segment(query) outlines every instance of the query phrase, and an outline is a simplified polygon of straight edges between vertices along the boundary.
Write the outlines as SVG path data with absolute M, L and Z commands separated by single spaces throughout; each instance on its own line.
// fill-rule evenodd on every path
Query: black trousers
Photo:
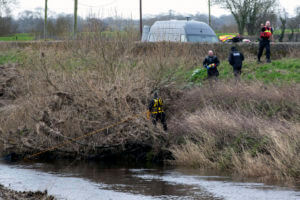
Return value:
M 207 70 L 207 79 L 210 80 L 217 80 L 219 75 L 219 71 L 216 69 L 211 69 Z
M 261 57 L 263 53 L 264 48 L 266 48 L 266 57 L 269 61 L 270 57 L 270 52 L 271 54 L 270 49 L 270 41 L 268 40 L 261 40 L 259 44 L 258 60 L 260 60 Z
M 165 113 L 163 111 L 162 113 L 154 114 L 152 114 L 152 121 L 155 126 L 156 126 L 157 122 L 158 121 L 160 120 L 162 124 L 165 131 L 167 130 L 166 117 Z
M 239 77 L 240 76 L 242 72 L 242 68 L 240 67 L 235 67 L 234 66 L 233 71 L 235 77 Z

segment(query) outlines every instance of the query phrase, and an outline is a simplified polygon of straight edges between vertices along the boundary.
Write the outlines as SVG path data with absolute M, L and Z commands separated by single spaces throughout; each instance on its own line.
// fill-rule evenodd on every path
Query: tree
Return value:
M 86 19 L 85 29 L 89 30 L 87 31 L 96 32 L 101 32 L 106 30 L 107 26 L 102 20 L 96 18 L 90 17 Z
M 3 14 L 9 15 L 11 11 L 11 10 L 13 7 L 14 6 L 18 3 L 17 0 L 0 0 L 0 16 L 3 16 Z
M 299 25 L 296 19 L 296 17 L 294 18 L 288 19 L 287 25 L 290 30 L 291 30 L 291 34 L 289 36 L 288 40 L 291 42 L 293 40 L 295 32 L 297 29 Z
M 224 8 L 230 11 L 231 13 L 234 17 L 237 24 L 239 33 L 242 35 L 244 34 L 244 31 L 246 24 L 251 0 L 215 0 L 215 4 L 216 3 L 220 5 Z
M 284 9 L 282 15 L 280 15 L 279 20 L 280 18 L 281 26 L 281 32 L 279 40 L 279 42 L 283 42 L 285 32 L 286 28 L 287 18 L 287 13 Z
M 11 8 L 18 2 L 15 0 L 0 0 L 0 35 L 2 36 L 10 34 L 16 30 L 16 25 L 15 25 L 13 20 L 11 16 L 10 18 L 10 14 Z
M 16 31 L 17 27 L 12 18 L 13 17 L 0 17 L 0 36 L 6 36 L 10 34 L 11 34 Z
M 56 18 L 55 29 L 55 35 L 60 38 L 69 34 L 66 33 L 71 32 L 72 32 L 72 15 L 60 15 Z
M 287 25 L 290 30 L 291 30 L 291 35 L 290 33 L 288 40 L 289 38 L 289 42 L 290 40 L 291 42 L 296 34 L 296 37 L 295 41 L 297 42 L 298 38 L 297 37 L 298 37 L 297 32 L 299 31 L 300 27 L 300 7 L 299 7 L 295 9 L 297 10 L 296 11 L 297 15 L 295 17 L 288 19 Z
M 269 9 L 272 10 L 275 5 L 277 4 L 275 4 L 277 0 L 215 0 L 215 3 L 220 5 L 224 8 L 230 11 L 231 13 L 234 17 L 238 27 L 238 30 L 241 35 L 243 34 L 246 27 L 248 25 L 251 34 L 254 34 L 256 29 L 257 23 L 257 21 L 260 15 L 265 13 L 266 14 Z M 268 5 L 269 7 L 266 6 Z
M 277 19 L 276 18 L 275 9 L 277 4 L 276 3 L 277 0 L 255 0 L 251 2 L 250 1 L 250 6 L 248 11 L 248 15 L 246 27 L 247 31 L 249 35 L 255 35 L 256 31 L 260 26 L 260 24 L 265 23 L 266 20 L 272 21 Z

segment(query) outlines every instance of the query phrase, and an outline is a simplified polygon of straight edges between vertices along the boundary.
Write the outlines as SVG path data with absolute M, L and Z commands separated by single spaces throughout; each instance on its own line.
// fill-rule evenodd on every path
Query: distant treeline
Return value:
M 9 16 L 4 17 L 0 17 L 0 36 L 8 36 L 17 33 L 31 33 L 37 39 L 43 38 L 44 34 L 44 10 L 40 8 L 33 11 L 25 11 L 19 14 L 18 18 L 15 19 Z M 110 17 L 106 18 L 88 17 L 86 18 L 78 17 L 78 31 L 82 32 L 109 31 L 119 30 L 123 31 L 132 30 L 138 32 L 139 20 L 130 19 L 126 19 L 119 17 Z M 73 15 L 68 14 L 56 14 L 48 18 L 47 31 L 47 38 L 60 39 L 66 36 L 70 36 L 73 31 Z M 282 20 L 282 16 L 273 14 L 267 18 L 271 21 L 273 27 L 278 30 L 283 28 L 289 30 L 289 35 L 288 40 L 293 41 L 299 30 L 300 24 L 300 12 L 297 16 L 290 18 L 286 18 L 286 21 Z M 219 17 L 212 16 L 212 27 L 216 32 L 223 33 L 238 33 L 238 28 L 235 19 L 232 15 L 223 15 Z M 143 20 L 143 25 L 151 25 L 158 20 L 169 20 L 173 19 L 182 20 L 186 20 L 186 15 L 181 14 L 170 11 L 169 13 L 162 14 L 154 16 L 145 16 Z M 208 23 L 208 15 L 202 14 L 189 15 L 191 19 Z M 254 28 L 256 30 L 252 31 L 253 27 L 244 27 L 249 35 L 259 32 L 259 26 Z M 257 24 L 264 23 L 265 19 Z

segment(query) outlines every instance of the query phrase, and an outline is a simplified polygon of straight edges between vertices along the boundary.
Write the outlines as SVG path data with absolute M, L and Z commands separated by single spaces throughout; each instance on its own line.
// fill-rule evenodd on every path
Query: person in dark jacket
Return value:
M 270 21 L 267 21 L 265 27 L 264 25 L 261 29 L 260 36 L 259 48 L 258 57 L 258 63 L 261 63 L 261 60 L 260 60 L 263 53 L 264 48 L 266 48 L 266 58 L 268 63 L 270 63 L 271 62 L 270 55 L 271 54 L 270 49 L 270 41 L 273 40 L 273 29 L 270 24 Z
M 208 77 L 209 79 L 213 78 L 217 79 L 218 75 L 219 77 L 219 72 L 217 68 L 219 66 L 220 62 L 218 58 L 214 54 L 212 50 L 211 49 L 208 53 L 208 56 L 204 59 L 203 64 L 204 68 L 208 69 L 207 70 Z
M 230 64 L 233 68 L 234 75 L 237 79 L 241 75 L 242 69 L 242 64 L 244 60 L 244 56 L 241 52 L 240 53 L 236 47 L 231 47 L 231 52 L 229 56 L 228 60 Z
M 242 42 L 243 40 L 243 39 L 240 34 L 236 34 L 238 35 L 232 38 L 232 42 L 235 43 Z
M 148 107 L 149 111 L 151 114 L 152 121 L 155 126 L 156 126 L 158 120 L 160 120 L 163 126 L 163 128 L 166 132 L 167 131 L 166 116 L 164 111 L 163 102 L 161 98 L 159 98 L 157 92 L 155 92 L 154 95 L 153 99 L 150 102 Z

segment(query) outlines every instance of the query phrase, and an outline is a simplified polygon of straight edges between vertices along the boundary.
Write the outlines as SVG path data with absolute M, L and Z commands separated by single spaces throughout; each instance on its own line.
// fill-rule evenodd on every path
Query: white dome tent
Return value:
M 196 42 L 215 43 L 219 41 L 215 33 L 210 26 L 205 23 L 192 20 L 191 21 L 187 20 L 172 20 L 168 21 L 156 21 L 151 27 L 145 26 L 143 30 L 142 42 L 159 42 L 163 41 L 178 42 Z

